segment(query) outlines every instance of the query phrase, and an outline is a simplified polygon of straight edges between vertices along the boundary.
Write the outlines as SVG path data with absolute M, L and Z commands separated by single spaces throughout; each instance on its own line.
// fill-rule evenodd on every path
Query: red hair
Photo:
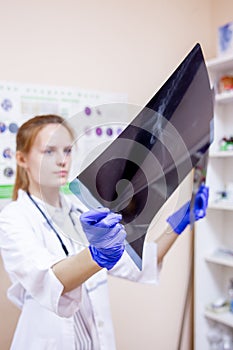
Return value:
M 55 115 L 43 115 L 41 116 L 35 116 L 34 118 L 30 119 L 23 124 L 18 130 L 16 138 L 16 151 L 20 151 L 25 154 L 29 153 L 34 143 L 35 139 L 39 132 L 42 128 L 49 124 L 62 124 L 69 132 L 74 140 L 74 134 L 71 128 L 67 123 L 61 116 Z M 29 181 L 28 176 L 25 169 L 17 164 L 16 172 L 16 176 L 13 190 L 12 199 L 16 200 L 18 196 L 18 190 L 21 189 L 27 191 L 29 186 Z

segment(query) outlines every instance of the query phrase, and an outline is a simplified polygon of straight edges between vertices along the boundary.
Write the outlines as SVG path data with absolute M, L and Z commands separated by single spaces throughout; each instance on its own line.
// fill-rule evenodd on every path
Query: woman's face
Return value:
M 30 187 L 42 188 L 43 187 L 48 188 L 53 187 L 57 188 L 65 184 L 67 180 L 68 173 L 70 169 L 71 163 L 72 138 L 68 130 L 63 125 L 57 124 L 48 124 L 40 130 L 36 137 L 33 145 L 30 151 L 26 156 L 26 170 L 28 174 L 30 185 Z

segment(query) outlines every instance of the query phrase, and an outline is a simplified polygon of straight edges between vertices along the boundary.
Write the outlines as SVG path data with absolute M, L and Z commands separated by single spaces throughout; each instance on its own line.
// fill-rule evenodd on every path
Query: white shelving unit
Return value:
M 214 151 L 210 152 L 209 157 L 214 158 L 223 158 L 227 157 L 230 158 L 232 157 L 233 159 L 233 151 L 217 151 L 213 152 Z
M 214 202 L 210 202 L 208 207 L 210 208 L 208 209 L 215 209 L 224 210 L 228 210 L 233 211 L 233 203 L 225 201 L 221 200 L 223 201 Z
M 228 137 L 233 135 L 233 90 L 222 93 L 215 94 L 215 122 L 214 141 L 210 148 L 210 154 L 207 175 L 207 184 L 210 189 L 209 205 L 206 218 L 197 222 L 195 236 L 195 274 L 194 278 L 195 282 L 194 301 L 194 320 L 195 350 L 209 350 L 210 346 L 208 341 L 207 336 L 212 327 L 218 324 L 224 325 L 228 327 L 233 331 L 233 313 L 227 311 L 218 313 L 207 310 L 207 306 L 221 297 L 228 298 L 228 287 L 230 278 L 233 278 L 233 245 L 233 200 L 217 200 L 217 193 L 226 189 L 227 184 L 233 183 L 233 151 L 220 151 L 219 142 L 224 136 Z M 233 74 L 233 56 L 213 59 L 207 62 L 207 66 L 212 84 L 217 88 L 217 83 L 221 77 L 227 74 Z
M 228 312 L 220 314 L 207 311 L 205 311 L 204 316 L 208 319 L 217 322 L 221 323 L 232 328 L 233 328 L 233 314 L 230 312 Z

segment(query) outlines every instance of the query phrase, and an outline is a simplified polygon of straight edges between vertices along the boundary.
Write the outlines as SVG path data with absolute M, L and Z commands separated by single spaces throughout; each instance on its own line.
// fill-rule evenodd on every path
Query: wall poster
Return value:
M 79 127 L 83 128 L 82 133 L 86 137 L 82 137 L 82 147 L 80 146 L 80 153 L 92 145 L 106 139 L 114 139 L 121 131 L 120 124 L 112 128 L 109 124 L 104 126 L 98 125 L 92 123 L 92 118 L 96 116 L 101 116 L 101 106 L 105 104 L 114 103 L 125 103 L 127 100 L 126 94 L 122 94 L 84 90 L 76 87 L 66 87 L 16 83 L 14 82 L 0 81 L 0 198 L 10 198 L 12 191 L 15 175 L 16 168 L 15 159 L 16 133 L 21 124 L 30 118 L 37 115 L 50 114 L 57 114 L 62 116 L 67 119 L 83 118 L 84 123 L 77 123 Z M 88 129 L 88 122 L 90 126 Z

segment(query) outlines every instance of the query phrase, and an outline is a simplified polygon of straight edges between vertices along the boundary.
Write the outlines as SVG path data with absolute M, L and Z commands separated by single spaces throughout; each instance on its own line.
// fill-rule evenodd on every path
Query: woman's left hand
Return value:
M 195 196 L 194 204 L 192 213 L 190 213 L 190 201 L 188 202 L 177 211 L 175 213 L 168 217 L 167 222 L 169 223 L 175 233 L 176 232 L 177 234 L 181 234 L 187 226 L 187 225 L 191 223 L 191 219 L 193 216 L 194 221 L 198 221 L 200 219 L 205 217 L 207 208 L 208 207 L 209 189 L 206 185 L 201 185 L 196 195 Z

